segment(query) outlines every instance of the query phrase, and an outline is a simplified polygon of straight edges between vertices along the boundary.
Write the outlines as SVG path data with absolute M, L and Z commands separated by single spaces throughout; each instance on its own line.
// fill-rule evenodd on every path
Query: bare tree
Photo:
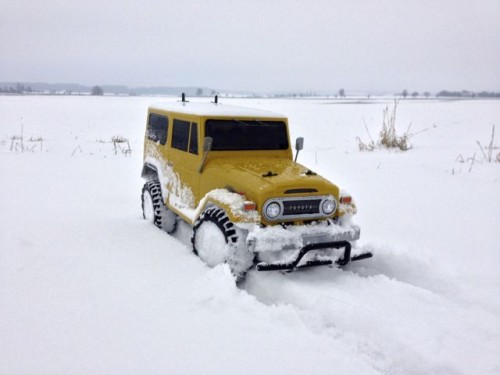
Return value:
M 93 86 L 91 90 L 91 95 L 98 96 L 102 96 L 104 92 L 103 93 L 103 89 L 99 86 Z

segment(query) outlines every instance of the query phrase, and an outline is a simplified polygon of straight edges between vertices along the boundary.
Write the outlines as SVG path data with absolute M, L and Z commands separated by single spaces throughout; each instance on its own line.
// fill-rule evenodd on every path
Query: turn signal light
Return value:
M 348 204 L 352 203 L 352 197 L 350 196 L 344 196 L 340 198 L 340 202 L 343 204 Z
M 254 202 L 250 201 L 245 201 L 243 204 L 243 211 L 254 211 L 256 208 L 256 204 Z

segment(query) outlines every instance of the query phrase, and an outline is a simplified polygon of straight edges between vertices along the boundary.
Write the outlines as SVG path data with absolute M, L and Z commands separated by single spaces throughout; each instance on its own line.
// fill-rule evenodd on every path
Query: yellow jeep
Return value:
M 296 158 L 303 145 L 303 138 L 297 138 L 295 161 L 289 136 L 287 118 L 282 115 L 266 111 L 221 104 L 216 100 L 211 103 L 186 102 L 184 95 L 182 101 L 156 104 L 149 107 L 145 137 L 142 176 L 146 181 L 142 193 L 143 217 L 169 233 L 174 232 L 179 218 L 193 226 L 192 240 L 193 250 L 209 267 L 227 262 L 235 275 L 240 277 L 255 264 L 258 271 L 275 270 L 293 270 L 304 267 L 336 264 L 342 266 L 351 261 L 371 257 L 370 253 L 353 255 L 350 244 L 361 236 L 359 227 L 351 223 L 350 217 L 357 212 L 351 196 L 344 193 L 335 185 L 306 167 L 296 162 Z

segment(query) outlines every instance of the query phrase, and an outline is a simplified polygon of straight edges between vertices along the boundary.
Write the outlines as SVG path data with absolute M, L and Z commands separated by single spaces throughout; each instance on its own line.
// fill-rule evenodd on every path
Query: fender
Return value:
M 144 163 L 141 175 L 141 177 L 147 181 L 155 180 L 155 179 L 159 180 L 159 177 L 157 169 L 154 165 L 148 163 Z
M 261 220 L 260 215 L 257 210 L 245 211 L 243 207 L 246 200 L 246 197 L 237 193 L 224 189 L 216 189 L 211 191 L 201 200 L 197 210 L 196 218 L 200 216 L 206 209 L 212 206 L 216 206 L 224 210 L 230 221 L 237 225 L 240 224 L 258 224 Z

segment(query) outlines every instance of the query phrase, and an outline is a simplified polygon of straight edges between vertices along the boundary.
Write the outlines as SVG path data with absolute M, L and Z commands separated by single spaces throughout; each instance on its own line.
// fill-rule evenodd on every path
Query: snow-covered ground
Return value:
M 173 238 L 143 220 L 140 206 L 142 143 L 147 106 L 162 99 L 142 97 L 0 97 L 0 374 L 325 374 L 500 374 L 500 163 L 484 164 L 459 163 L 456 157 L 483 159 L 476 140 L 488 144 L 493 123 L 500 133 L 500 101 L 477 100 L 465 101 L 409 100 L 399 103 L 397 118 L 400 131 L 421 132 L 412 138 L 413 149 L 405 153 L 391 151 L 358 152 L 356 136 L 368 141 L 364 121 L 375 138 L 380 128 L 383 107 L 392 105 L 391 100 L 353 101 L 315 100 L 224 99 L 221 101 L 280 112 L 289 116 L 292 137 L 305 136 L 305 148 L 298 160 L 342 186 L 355 197 L 359 211 L 355 221 L 362 226 L 362 237 L 357 245 L 374 251 L 376 257 L 349 265 L 346 269 L 316 268 L 290 274 L 251 272 L 238 288 L 226 267 L 207 268 L 190 250 L 190 227 L 182 224 Z M 128 156 L 108 141 L 117 134 L 129 139 L 132 153 Z M 10 139 L 22 131 L 27 152 L 20 152 L 20 140 Z M 500 146 L 500 134 L 494 145 Z

